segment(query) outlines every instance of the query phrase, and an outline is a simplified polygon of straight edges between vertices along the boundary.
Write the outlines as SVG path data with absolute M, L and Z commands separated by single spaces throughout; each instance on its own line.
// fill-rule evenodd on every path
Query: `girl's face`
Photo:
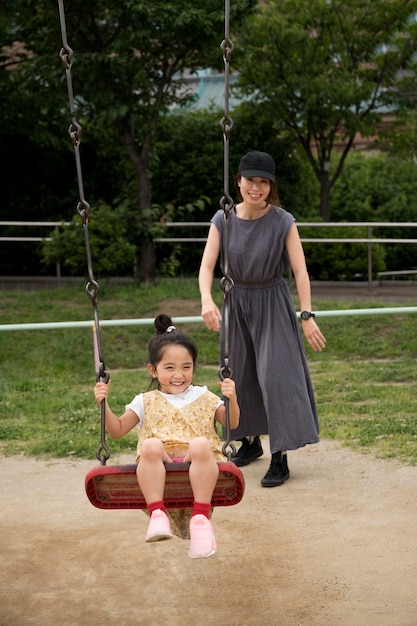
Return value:
M 148 370 L 153 377 L 158 379 L 161 392 L 168 394 L 179 394 L 185 391 L 191 385 L 194 371 L 194 366 L 192 357 L 186 348 L 180 345 L 171 345 L 166 348 L 160 361 L 155 367 L 148 363 Z
M 271 184 L 268 179 L 261 177 L 256 177 L 246 178 L 242 176 L 239 182 L 240 193 L 244 202 L 250 205 L 258 205 L 265 202 L 269 195 L 271 188 Z

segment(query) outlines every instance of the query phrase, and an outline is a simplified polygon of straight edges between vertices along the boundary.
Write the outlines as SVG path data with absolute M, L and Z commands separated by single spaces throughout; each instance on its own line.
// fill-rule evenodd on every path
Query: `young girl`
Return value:
M 191 338 L 177 330 L 168 316 L 159 314 L 155 320 L 157 335 L 150 340 L 148 370 L 152 377 L 152 390 L 138 395 L 126 407 L 125 413 L 119 417 L 114 414 L 106 401 L 106 428 L 111 438 L 120 438 L 135 427 L 140 429 L 137 452 L 137 479 L 151 516 L 145 542 L 170 539 L 173 535 L 163 501 L 166 472 L 164 462 L 190 462 L 189 476 L 194 498 L 190 528 L 190 542 L 189 557 L 194 558 L 208 557 L 216 552 L 216 544 L 210 519 L 211 499 L 219 474 L 217 460 L 224 460 L 220 440 L 215 427 L 215 421 L 226 426 L 226 409 L 223 401 L 205 387 L 192 385 L 192 381 L 197 359 L 197 346 Z M 240 413 L 233 380 L 227 378 L 220 382 L 222 396 L 229 399 L 230 428 L 237 428 Z M 103 399 L 108 399 L 109 383 L 97 382 L 94 388 L 95 400 L 100 407 Z

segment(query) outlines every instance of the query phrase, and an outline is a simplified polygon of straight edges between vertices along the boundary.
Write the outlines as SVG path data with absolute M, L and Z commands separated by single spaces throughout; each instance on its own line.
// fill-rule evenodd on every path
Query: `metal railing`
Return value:
M 18 221 L 0 221 L 0 227 L 14 226 L 23 227 L 33 227 L 53 229 L 57 232 L 62 225 L 68 226 L 71 222 L 44 222 L 36 221 L 32 222 Z M 34 237 L 21 237 L 23 236 L 15 237 L 0 237 L 0 241 L 15 242 L 34 242 L 51 241 L 52 237 L 42 237 L 38 236 Z M 61 276 L 61 267 L 58 259 L 56 262 L 56 276 L 59 283 Z
M 399 222 L 297 222 L 297 226 L 300 230 L 304 227 L 320 228 L 339 227 L 337 228 L 356 227 L 362 227 L 366 228 L 367 237 L 349 238 L 344 237 L 332 238 L 305 238 L 301 236 L 302 243 L 367 243 L 368 265 L 368 285 L 371 290 L 372 286 L 373 267 L 372 254 L 372 248 L 373 244 L 391 244 L 395 243 L 412 244 L 417 244 L 417 236 L 415 239 L 403 238 L 383 238 L 373 237 L 372 230 L 377 227 L 392 228 L 396 228 L 417 227 L 417 223 Z M 205 242 L 206 238 L 161 237 L 160 237 L 154 239 L 155 242 L 166 243 Z M 168 222 L 164 225 L 168 228 L 188 227 L 192 228 L 199 227 L 209 227 L 211 222 Z M 389 276 L 411 274 L 417 273 L 417 270 L 401 270 L 403 271 L 379 272 L 379 276 Z
M 68 226 L 71 222 L 43 222 L 37 221 L 33 222 L 19 221 L 0 221 L 0 227 L 2 226 L 37 227 L 53 228 L 58 232 L 60 226 L 64 225 Z M 20 237 L 0 237 L 0 241 L 43 241 L 45 240 L 50 241 L 52 237 Z
M 368 286 L 372 286 L 373 267 L 372 256 L 372 245 L 377 244 L 417 244 L 417 238 L 385 238 L 373 237 L 373 228 L 417 228 L 417 222 L 308 222 L 296 222 L 302 236 L 302 229 L 306 227 L 315 228 L 336 228 L 361 227 L 366 228 L 366 236 L 357 238 L 347 237 L 329 238 L 325 237 L 311 238 L 301 238 L 302 243 L 366 243 L 368 260 Z M 13 221 L 0 221 L 0 227 L 14 226 L 25 227 L 39 227 L 57 230 L 63 225 L 68 225 L 70 222 L 35 222 Z M 158 237 L 154 238 L 154 243 L 200 243 L 204 244 L 207 238 L 203 237 Z M 210 222 L 168 222 L 164 225 L 167 229 L 184 228 L 190 229 L 201 228 L 209 229 Z M 6 237 L 0 237 L 0 241 L 29 242 L 39 242 L 45 240 L 51 240 L 51 237 L 24 237 L 20 236 Z M 391 276 L 417 273 L 415 269 L 407 270 L 380 272 L 379 276 Z M 57 276 L 58 280 L 61 274 L 59 261 L 56 265 Z

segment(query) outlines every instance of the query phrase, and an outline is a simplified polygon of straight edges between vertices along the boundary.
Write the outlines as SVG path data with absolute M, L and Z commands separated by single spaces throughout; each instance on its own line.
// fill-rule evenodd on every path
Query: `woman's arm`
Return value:
M 306 264 L 304 252 L 297 228 L 294 222 L 290 229 L 285 242 L 296 284 L 297 291 L 299 298 L 301 311 L 311 311 L 311 286 Z M 313 317 L 311 317 L 307 320 L 302 320 L 302 324 L 303 332 L 311 348 L 315 351 L 321 351 L 325 346 L 326 341 Z
M 207 328 L 217 331 L 220 329 L 221 315 L 220 311 L 214 302 L 212 296 L 212 286 L 215 267 L 220 253 L 220 232 L 214 224 L 211 224 L 209 231 L 207 240 L 203 254 L 198 277 L 202 308 L 202 316 L 206 324 Z

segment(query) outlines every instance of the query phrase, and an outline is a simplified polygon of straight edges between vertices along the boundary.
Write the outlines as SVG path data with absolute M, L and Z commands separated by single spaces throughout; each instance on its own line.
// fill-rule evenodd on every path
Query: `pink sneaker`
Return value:
M 201 558 L 208 557 L 216 553 L 217 547 L 211 523 L 205 515 L 197 514 L 192 517 L 190 523 L 190 543 L 189 556 L 192 558 Z
M 171 530 L 170 525 L 169 519 L 165 512 L 159 509 L 157 509 L 152 512 L 149 524 L 145 541 L 148 542 L 153 542 L 170 539 L 174 536 Z

